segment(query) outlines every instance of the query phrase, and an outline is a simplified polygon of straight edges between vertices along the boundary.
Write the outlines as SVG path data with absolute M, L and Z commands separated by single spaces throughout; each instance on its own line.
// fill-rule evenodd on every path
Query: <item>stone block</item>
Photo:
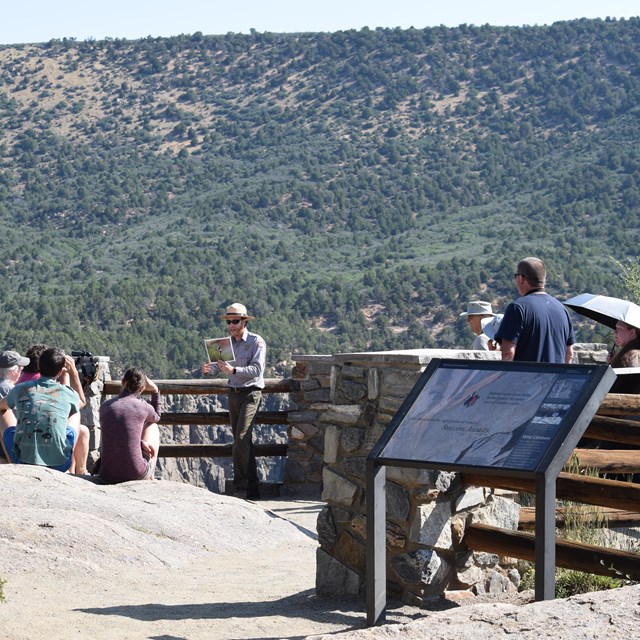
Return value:
M 335 400 L 338 402 L 358 402 L 367 397 L 367 386 L 362 382 L 358 382 L 351 380 L 342 379 L 337 384 Z
M 362 413 L 362 407 L 358 405 L 327 405 L 325 412 L 321 417 L 322 422 L 329 423 L 336 423 L 340 424 L 353 425 L 357 424 Z
M 363 575 L 366 573 L 366 548 L 364 544 L 346 531 L 342 531 L 339 535 L 337 540 L 332 550 L 332 554 L 339 562 Z
M 302 464 L 298 461 L 291 459 L 288 455 L 287 460 L 287 464 L 285 465 L 284 482 L 286 484 L 299 484 L 305 481 L 306 477 L 306 465 Z
M 342 378 L 359 379 L 364 379 L 365 375 L 365 370 L 363 367 L 359 367 L 350 365 L 345 365 L 340 368 L 340 375 Z
M 308 363 L 297 363 L 293 366 L 291 377 L 295 380 L 304 380 L 308 377 L 309 367 Z
M 338 534 L 331 507 L 324 506 L 318 516 L 317 523 L 318 543 L 325 549 L 330 550 L 333 546 L 338 538 Z
M 433 472 L 426 469 L 388 466 L 387 468 L 386 475 L 387 479 L 407 486 L 432 486 Z
M 378 419 L 371 428 L 366 430 L 365 435 L 364 449 L 369 452 L 378 441 L 384 432 L 385 426 L 380 424 Z
M 389 368 L 383 370 L 382 379 L 380 387 L 380 395 L 386 395 L 392 397 L 400 398 L 404 399 L 415 385 L 421 375 L 421 371 L 414 371 L 399 369 Z
M 319 362 L 310 363 L 309 370 L 309 377 L 328 377 L 331 375 L 334 365 L 330 362 L 321 363 Z
M 400 579 L 409 584 L 429 586 L 434 590 L 444 590 L 443 584 L 449 571 L 448 563 L 433 550 L 420 549 L 404 554 L 396 555 L 391 558 L 391 565 Z
M 413 521 L 410 536 L 410 540 L 422 545 L 434 548 L 446 550 L 451 550 L 452 546 L 451 520 L 452 516 L 452 508 L 451 503 L 447 500 L 442 501 L 436 501 L 418 506 L 415 517 Z
M 405 397 L 397 398 L 390 397 L 389 395 L 381 395 L 378 402 L 378 410 L 382 413 L 393 415 L 396 413 L 404 401 Z
M 316 554 L 316 594 L 320 597 L 351 597 L 359 595 L 364 585 L 363 579 L 358 573 L 347 567 L 331 556 L 319 547 Z
M 344 526 L 350 526 L 351 520 L 352 522 L 353 513 L 352 511 L 335 506 L 331 507 L 332 514 L 334 521 L 337 525 Z
M 331 425 L 326 428 L 324 438 L 324 463 L 330 464 L 337 463 L 340 438 L 340 429 L 333 425 Z
M 332 471 L 332 470 L 325 466 L 322 472 L 323 488 L 321 500 L 327 502 L 347 506 L 351 505 L 358 489 L 356 484 Z
M 318 380 L 317 381 L 322 389 L 323 388 L 331 389 L 331 378 L 330 374 L 325 375 L 327 376 L 318 376 L 314 377 L 314 380 Z
M 380 390 L 380 370 L 376 368 L 373 368 L 368 371 L 367 376 L 367 395 L 369 400 L 377 400 Z
M 485 581 L 485 587 L 486 593 L 492 594 L 513 593 L 517 592 L 517 588 L 509 578 L 504 573 L 497 571 L 490 571 Z
M 367 427 L 371 426 L 374 422 L 376 418 L 377 412 L 377 404 L 371 402 L 367 402 L 363 407 L 360 422 L 362 426 Z
M 487 502 L 486 506 L 471 512 L 471 521 L 473 524 L 480 523 L 502 528 L 516 530 L 518 526 L 520 507 L 517 503 L 509 499 L 491 495 Z
M 331 401 L 335 401 L 337 384 L 339 380 L 340 374 L 340 367 L 336 366 L 331 367 L 330 384 L 330 395 Z
M 289 412 L 288 417 L 289 423 L 296 423 L 300 422 L 313 423 L 318 419 L 319 415 L 317 411 L 311 410 L 304 410 L 302 411 Z
M 305 433 L 301 431 L 296 428 L 297 427 L 291 427 L 289 433 L 289 437 L 294 440 L 298 440 L 298 441 L 306 439 Z
M 406 544 L 406 535 L 403 529 L 397 524 L 387 521 L 386 524 L 386 545 L 387 549 L 394 549 L 398 550 L 404 548 Z M 355 535 L 366 542 L 366 517 L 363 515 L 358 515 L 353 518 L 350 526 Z
M 386 511 L 388 519 L 404 522 L 408 520 L 410 509 L 410 505 L 409 496 L 406 489 L 400 485 L 392 482 L 386 482 Z
M 459 512 L 476 507 L 484 503 L 486 498 L 485 489 L 481 487 L 470 487 L 465 490 L 461 496 L 459 496 L 455 503 L 455 510 Z
M 317 389 L 315 390 L 305 392 L 304 397 L 305 402 L 313 403 L 324 402 L 329 403 L 331 399 L 330 396 L 330 389 Z
M 483 583 L 485 575 L 483 571 L 478 566 L 471 565 L 457 572 L 456 577 L 461 586 L 468 588 L 480 583 Z
M 362 446 L 365 437 L 365 433 L 363 429 L 352 427 L 348 427 L 342 430 L 341 439 L 341 447 L 348 453 L 352 453 L 358 450 Z
M 366 457 L 362 456 L 356 456 L 352 457 L 347 457 L 342 459 L 340 467 L 346 476 L 360 481 L 364 485 L 366 481 Z
M 301 391 L 309 391 L 317 389 L 321 386 L 318 380 L 314 378 L 315 379 L 308 379 L 304 381 L 300 384 Z
M 319 433 L 319 429 L 315 425 L 308 423 L 297 423 L 291 427 L 291 437 L 295 439 L 303 439 L 307 438 L 312 437 Z M 299 432 L 301 434 L 298 436 L 293 434 L 294 430 Z
M 443 493 L 453 493 L 459 490 L 462 486 L 462 482 L 460 474 L 453 472 L 436 471 L 434 479 L 434 485 L 436 489 Z
M 387 414 L 378 412 L 375 419 L 378 425 L 382 426 L 384 428 L 389 425 L 393 418 L 394 414 Z

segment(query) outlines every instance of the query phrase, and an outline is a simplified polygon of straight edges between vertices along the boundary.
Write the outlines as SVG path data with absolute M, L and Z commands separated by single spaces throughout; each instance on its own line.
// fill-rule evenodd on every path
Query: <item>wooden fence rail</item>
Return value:
M 559 499 L 631 511 L 635 511 L 640 503 L 640 485 L 633 483 L 614 480 L 610 480 L 575 474 L 560 473 L 556 483 L 556 494 Z M 465 473 L 462 478 L 465 485 L 505 489 L 535 494 L 535 480 L 531 479 L 514 477 L 499 477 L 480 474 L 469 474 Z
M 229 425 L 229 412 L 220 412 L 174 413 L 163 412 L 159 424 L 164 425 Z M 288 411 L 274 411 L 268 412 L 258 412 L 256 419 L 256 423 L 261 424 L 288 424 Z
M 162 394 L 169 395 L 227 395 L 229 391 L 227 379 L 198 379 L 196 380 L 154 380 Z M 183 457 L 187 458 L 200 457 L 232 457 L 232 444 L 161 444 L 158 457 Z M 193 425 L 204 426 L 229 424 L 229 413 L 225 411 L 217 412 L 163 412 L 159 424 L 164 426 L 181 425 Z M 289 379 L 272 378 L 266 379 L 263 393 L 290 393 L 299 389 L 299 382 Z M 261 411 L 256 415 L 256 424 L 288 424 L 288 411 Z M 287 456 L 288 444 L 255 444 L 254 451 L 256 456 Z M 104 395 L 109 396 L 118 395 L 122 389 L 120 381 L 110 380 L 104 383 Z
M 185 395 L 226 395 L 229 391 L 227 379 L 195 379 L 193 380 L 154 380 L 162 394 Z M 265 380 L 264 393 L 290 393 L 299 389 L 299 382 L 290 379 L 273 378 Z M 109 395 L 118 395 L 122 389 L 120 381 L 110 380 L 104 383 L 104 394 Z
M 176 445 L 168 444 L 160 444 L 159 457 L 183 457 L 187 458 L 198 457 L 231 457 L 232 453 L 232 444 L 180 444 Z M 254 452 L 257 457 L 263 456 L 287 456 L 288 444 L 256 444 L 254 447 Z
M 640 580 L 640 555 L 633 553 L 563 540 L 556 540 L 556 566 L 595 574 L 635 580 Z M 469 548 L 523 559 L 531 561 L 535 560 L 535 537 L 528 533 L 507 530 L 480 524 L 473 524 L 466 529 L 464 540 Z
M 587 509 L 582 509 L 580 513 L 581 517 L 587 522 L 593 522 L 604 519 L 608 524 L 609 527 L 637 527 L 640 523 L 640 512 L 636 511 L 621 510 L 604 507 L 595 507 L 591 510 Z M 524 507 L 520 508 L 519 529 L 525 530 L 534 528 L 535 524 L 535 507 Z M 565 526 L 565 510 L 563 506 L 559 506 L 556 510 L 556 525 L 559 529 Z

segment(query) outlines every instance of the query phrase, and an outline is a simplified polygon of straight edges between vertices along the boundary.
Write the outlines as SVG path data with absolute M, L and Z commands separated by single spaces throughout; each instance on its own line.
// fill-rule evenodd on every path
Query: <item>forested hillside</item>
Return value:
M 156 376 L 180 376 L 197 369 L 205 354 L 202 340 L 226 332 L 217 315 L 230 302 L 242 301 L 257 318 L 252 325 L 268 342 L 271 373 L 285 371 L 293 353 L 470 345 L 472 336 L 459 315 L 470 298 L 483 297 L 500 309 L 514 297 L 513 270 L 518 258 L 535 254 L 548 262 L 550 291 L 562 298 L 586 291 L 625 296 L 618 264 L 638 255 L 640 196 L 640 19 L 565 22 L 546 27 L 476 27 L 368 30 L 311 34 L 195 35 L 141 40 L 60 41 L 0 49 L 0 222 L 2 226 L 0 341 L 21 351 L 36 340 L 111 356 L 116 369 L 139 363 Z M 580 325 L 578 339 L 608 338 L 608 331 L 589 322 Z

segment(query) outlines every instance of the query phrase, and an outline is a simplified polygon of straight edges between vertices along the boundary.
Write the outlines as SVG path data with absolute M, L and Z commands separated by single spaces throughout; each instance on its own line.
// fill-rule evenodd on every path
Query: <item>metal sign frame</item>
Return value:
M 448 471 L 482 473 L 489 475 L 534 478 L 536 489 L 535 561 L 535 600 L 553 599 L 555 588 L 555 514 L 556 480 L 616 378 L 614 371 L 607 365 L 579 365 L 447 359 L 433 359 L 425 370 L 368 456 L 366 474 L 366 492 L 367 536 L 366 555 L 367 623 L 370 627 L 383 621 L 386 605 L 386 465 Z M 406 446 L 403 441 L 408 439 L 405 418 L 415 434 L 421 423 L 413 405 L 431 414 L 423 423 L 427 431 L 436 422 L 445 423 L 438 419 L 437 409 L 429 411 L 421 396 L 434 391 L 429 385 L 447 375 L 458 375 L 463 379 L 517 379 L 519 372 L 523 381 L 532 380 L 543 382 L 551 388 L 556 380 L 575 382 L 575 393 L 566 402 L 567 408 L 548 430 L 551 436 L 541 444 L 536 443 L 536 459 L 524 465 L 503 460 L 502 465 L 490 464 L 488 460 L 472 463 L 448 459 L 441 451 L 437 460 L 431 459 L 412 444 Z M 516 446 L 527 431 L 526 426 L 520 428 L 510 441 Z M 451 404 L 443 403 L 443 412 L 461 407 L 458 399 Z M 475 401 L 476 394 L 472 394 L 466 402 Z M 540 393 L 544 394 L 544 383 Z

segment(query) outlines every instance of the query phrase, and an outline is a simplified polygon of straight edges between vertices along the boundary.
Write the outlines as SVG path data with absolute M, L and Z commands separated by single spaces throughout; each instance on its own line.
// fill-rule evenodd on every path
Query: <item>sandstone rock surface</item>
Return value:
M 350 601 L 321 599 L 315 595 L 316 519 L 322 505 L 315 501 L 279 499 L 254 504 L 209 492 L 202 488 L 166 481 L 125 483 L 117 486 L 99 486 L 90 481 L 37 467 L 0 465 L 0 579 L 4 580 L 5 602 L 0 603 L 0 639 L 13 640 L 85 638 L 128 640 L 150 638 L 213 639 L 322 638 L 326 640 L 399 640 L 436 639 L 477 640 L 506 636 L 522 639 L 640 639 L 640 586 L 579 596 L 567 600 L 523 605 L 528 596 L 478 599 L 460 594 L 434 601 L 431 610 L 389 603 L 388 624 L 367 630 L 364 599 Z

